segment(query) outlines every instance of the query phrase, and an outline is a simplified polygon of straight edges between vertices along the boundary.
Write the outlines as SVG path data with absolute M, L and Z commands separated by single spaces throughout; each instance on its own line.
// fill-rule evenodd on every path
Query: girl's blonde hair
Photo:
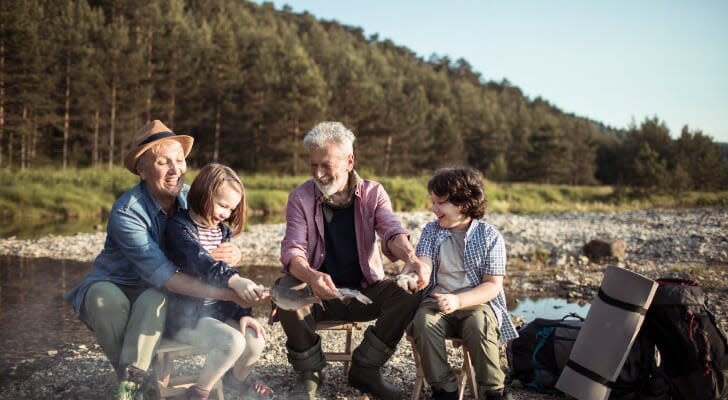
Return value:
M 187 197 L 189 208 L 198 215 L 204 217 L 210 216 L 213 211 L 214 205 L 214 199 L 220 188 L 225 184 L 229 184 L 241 194 L 241 200 L 236 207 L 232 211 L 228 223 L 234 236 L 243 231 L 246 222 L 247 206 L 244 185 L 235 172 L 230 168 L 224 165 L 216 163 L 210 163 L 203 167 L 192 183 Z

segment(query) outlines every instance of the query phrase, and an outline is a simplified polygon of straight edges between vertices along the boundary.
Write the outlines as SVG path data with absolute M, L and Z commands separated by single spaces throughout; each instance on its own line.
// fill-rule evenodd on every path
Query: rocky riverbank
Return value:
M 709 301 L 723 329 L 728 329 L 726 307 L 728 300 L 728 209 L 692 209 L 688 210 L 655 210 L 618 213 L 569 213 L 534 215 L 492 214 L 485 218 L 505 236 L 509 256 L 508 273 L 505 283 L 509 298 L 536 297 L 561 297 L 576 301 L 590 301 L 598 288 L 606 264 L 592 262 L 582 254 L 582 246 L 592 239 L 621 240 L 626 244 L 625 257 L 611 261 L 652 278 L 668 275 L 689 275 L 695 277 L 705 289 Z M 107 398 L 115 384 L 111 368 L 96 345 L 70 343 L 62 348 L 48 351 L 47 357 L 29 360 L 18 368 L 33 372 L 21 379 L 0 378 L 0 398 L 37 398 L 86 399 Z M 32 240 L 0 239 L 0 253 L 28 257 L 47 257 L 91 261 L 103 246 L 104 233 L 60 237 L 54 236 Z M 276 266 L 279 243 L 284 231 L 284 224 L 252 225 L 236 242 L 244 252 L 242 264 Z M 282 394 L 290 388 L 294 375 L 286 360 L 284 336 L 280 325 L 268 328 L 268 348 L 255 373 Z M 409 394 L 416 374 L 409 343 L 403 340 L 384 373 Z M 356 398 L 359 394 L 347 387 L 339 363 L 331 363 L 321 398 L 328 399 Z M 411 234 L 411 240 L 416 243 L 421 229 L 433 216 L 427 212 L 397 214 Z M 513 387 L 516 399 L 553 398 Z M 322 340 L 326 346 L 342 346 L 343 338 L 332 334 Z M 201 359 L 191 359 L 181 364 L 180 368 L 196 368 Z M 237 393 L 226 390 L 226 399 L 237 399 Z M 399 264 L 388 264 L 388 271 L 394 272 Z M 361 340 L 361 333 L 357 331 L 355 341 Z M 452 352 L 455 359 L 459 352 Z

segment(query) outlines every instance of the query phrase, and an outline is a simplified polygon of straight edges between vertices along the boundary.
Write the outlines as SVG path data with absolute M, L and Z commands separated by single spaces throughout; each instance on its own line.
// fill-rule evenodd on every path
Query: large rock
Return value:
M 610 241 L 599 239 L 594 239 L 583 245 L 583 253 L 593 262 L 599 262 L 609 260 L 624 260 L 626 251 L 626 243 L 622 240 L 617 239 L 617 240 Z

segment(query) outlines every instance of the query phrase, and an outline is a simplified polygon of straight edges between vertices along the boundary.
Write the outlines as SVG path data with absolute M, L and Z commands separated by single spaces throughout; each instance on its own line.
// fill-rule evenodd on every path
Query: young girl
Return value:
M 432 268 L 430 283 L 425 290 L 425 297 L 413 320 L 413 333 L 416 347 L 421 357 L 426 380 L 432 385 L 434 399 L 457 399 L 458 385 L 454 374 L 447 361 L 445 337 L 460 337 L 471 355 L 475 370 L 479 399 L 511 399 L 504 386 L 505 377 L 499 363 L 499 343 L 515 338 L 517 334 L 507 312 L 502 282 L 505 274 L 506 255 L 504 241 L 500 233 L 491 225 L 478 219 L 483 218 L 487 204 L 481 174 L 470 167 L 439 169 L 428 183 L 433 212 L 438 219 L 425 225 L 416 250 L 417 256 Z
M 246 213 L 245 191 L 242 183 L 231 168 L 213 163 L 202 168 L 192 184 L 188 196 L 188 212 L 178 213 L 168 222 L 165 235 L 166 251 L 171 261 L 183 272 L 197 277 L 214 286 L 227 287 L 236 284 L 244 295 L 244 301 L 251 303 L 265 297 L 262 288 L 250 280 L 239 276 L 237 270 L 224 262 L 213 259 L 208 251 L 243 231 Z M 207 399 L 210 391 L 215 382 L 225 375 L 225 384 L 242 392 L 246 395 L 261 398 L 271 398 L 273 393 L 270 388 L 254 380 L 250 374 L 252 367 L 259 358 L 264 346 L 264 329 L 251 315 L 251 308 L 244 308 L 232 302 L 198 298 L 168 293 L 167 333 L 180 342 L 191 344 L 208 350 L 206 360 L 195 385 L 187 390 L 187 399 Z M 222 223 L 228 219 L 230 226 Z

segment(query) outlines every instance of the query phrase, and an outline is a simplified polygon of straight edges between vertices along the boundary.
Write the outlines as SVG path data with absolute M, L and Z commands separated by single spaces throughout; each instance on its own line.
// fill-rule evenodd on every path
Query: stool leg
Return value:
M 218 400 L 224 400 L 224 393 L 223 389 L 222 378 L 216 382 L 214 386 L 214 390 L 216 391 Z
M 347 353 L 349 360 L 350 360 L 353 355 L 352 343 L 353 327 L 349 327 L 346 332 L 345 351 Z M 350 365 L 350 361 L 348 361 L 344 361 L 344 376 L 348 378 L 348 374 Z
M 170 380 L 173 367 L 174 356 L 168 353 L 158 354 L 158 360 L 157 364 L 159 369 L 158 374 L 158 381 L 161 386 L 165 388 L 169 385 Z
M 412 392 L 411 396 L 411 400 L 419 400 L 424 384 L 424 374 L 422 370 L 420 357 L 415 346 L 413 338 L 407 337 L 411 344 L 413 356 L 414 361 L 416 369 L 416 377 L 414 386 Z
M 462 347 L 463 353 L 463 369 L 465 372 L 465 376 L 467 379 L 467 383 L 470 387 L 473 398 L 478 399 L 477 382 L 476 378 L 468 350 L 464 346 Z M 466 385 L 462 385 L 461 389 L 463 393 Z M 462 394 L 460 398 L 462 400 Z

